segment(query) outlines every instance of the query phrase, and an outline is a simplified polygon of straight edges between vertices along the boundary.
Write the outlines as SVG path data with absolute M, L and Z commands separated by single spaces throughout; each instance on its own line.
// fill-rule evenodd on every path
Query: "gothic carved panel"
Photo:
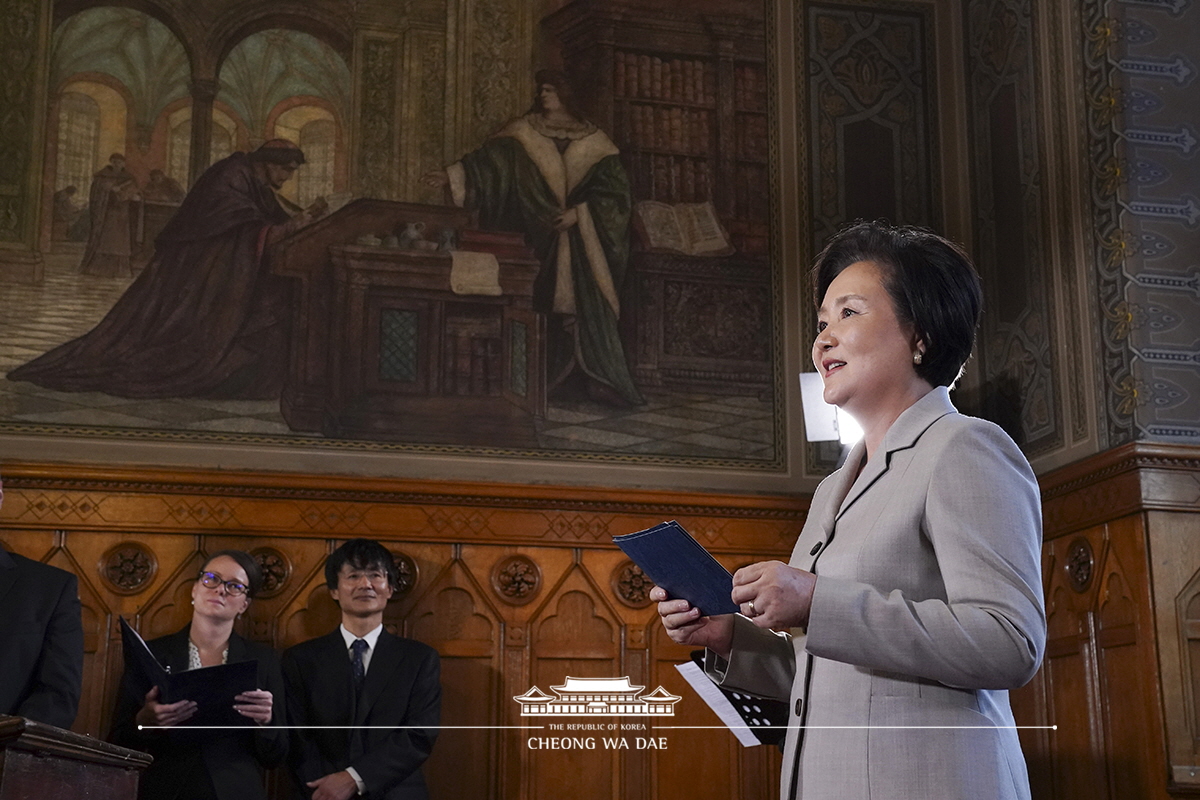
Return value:
M 408 555 L 397 550 L 392 550 L 391 552 L 398 574 L 398 583 L 392 600 L 399 600 L 408 595 L 417 584 L 419 579 L 418 566 L 415 560 Z
M 1064 565 L 1071 588 L 1075 591 L 1081 593 L 1088 589 L 1094 577 L 1095 561 L 1091 545 L 1086 539 L 1081 537 L 1072 541 L 1068 549 L 1066 560 Z
M 536 562 L 524 555 L 513 555 L 500 560 L 494 565 L 491 577 L 491 583 L 494 590 L 501 599 L 514 605 L 521 605 L 533 600 L 541 586 L 541 571 Z
M 1001 423 L 1029 453 L 1044 452 L 1061 445 L 1059 398 L 1063 392 L 1053 368 L 1050 335 L 1054 327 L 1050 267 L 1053 261 L 1045 251 L 1042 191 L 1042 169 L 1038 143 L 1045 130 L 1038 114 L 1032 8 L 1018 0 L 973 0 L 967 8 L 971 123 L 975 158 L 976 263 L 983 277 L 989 312 L 982 322 L 981 350 L 984 375 L 984 404 L 988 417 Z
M 256 597 L 261 598 L 274 597 L 284 590 L 292 571 L 292 565 L 290 559 L 281 551 L 273 547 L 259 547 L 248 552 L 256 561 L 262 573 L 263 581 L 263 587 Z
M 112 590 L 120 594 L 135 594 L 141 591 L 157 574 L 157 560 L 152 550 L 137 542 L 125 541 L 111 548 L 105 553 L 98 568 L 101 576 Z
M 797 43 L 807 50 L 807 58 L 800 56 L 797 63 L 808 63 L 809 126 L 814 139 L 812 171 L 813 251 L 844 224 L 857 218 L 887 218 L 915 224 L 933 224 L 937 187 L 933 169 L 936 122 L 931 99 L 936 83 L 926 15 L 859 6 L 849 7 L 809 3 Z M 864 181 L 854 170 L 869 169 L 871 179 Z
M 627 561 L 614 569 L 610 582 L 615 596 L 623 603 L 633 608 L 644 608 L 652 604 L 648 593 L 655 584 L 645 574 L 640 567 L 631 561 Z

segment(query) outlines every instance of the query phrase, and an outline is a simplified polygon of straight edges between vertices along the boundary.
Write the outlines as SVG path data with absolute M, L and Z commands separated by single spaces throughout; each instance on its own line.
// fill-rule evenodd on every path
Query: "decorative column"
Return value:
M 218 85 L 215 79 L 196 78 L 192 80 L 189 87 L 192 98 L 192 119 L 189 173 L 189 185 L 194 184 L 210 163 L 212 135 L 212 120 L 213 104 Z
M 43 165 L 49 48 L 50 4 L 34 0 L 0 0 L 0 73 L 5 77 L 0 83 L 0 234 L 0 281 L 41 282 L 44 262 L 37 246 Z

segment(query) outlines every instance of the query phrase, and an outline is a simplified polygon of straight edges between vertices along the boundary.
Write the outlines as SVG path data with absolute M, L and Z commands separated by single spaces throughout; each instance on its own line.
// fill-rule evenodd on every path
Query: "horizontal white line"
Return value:
M 1002 726 L 914 725 L 852 725 L 730 726 L 721 725 L 711 726 L 681 726 L 658 725 L 647 728 L 634 728 L 625 730 L 723 730 L 727 729 L 764 730 L 809 729 L 842 730 L 1050 730 L 1057 731 L 1057 725 L 1043 726 L 1025 725 Z M 269 725 L 264 727 L 282 730 L 500 730 L 545 730 L 547 726 L 508 726 L 488 725 L 466 726 L 436 725 L 408 726 L 364 725 L 319 725 L 303 726 L 283 725 L 273 726 Z M 154 726 L 137 725 L 138 730 L 167 729 L 173 727 L 195 730 L 254 730 L 259 728 L 247 725 L 229 726 L 212 725 Z M 599 729 L 566 728 L 563 732 Z M 565 725 L 582 723 L 561 723 Z
M 494 726 L 490 725 L 470 726 L 429 725 L 411 726 L 389 725 L 312 725 L 306 726 L 284 725 L 268 725 L 264 726 L 242 725 L 201 725 L 155 726 L 137 725 L 138 730 L 170 729 L 174 728 L 190 730 L 252 730 L 267 729 L 290 730 L 397 730 L 496 729 L 535 730 L 542 730 L 545 726 Z
M 677 729 L 734 729 L 757 730 L 816 729 L 836 730 L 875 729 L 918 730 L 922 729 L 941 730 L 1024 730 L 1028 729 L 1037 730 L 1057 730 L 1057 725 L 1045 726 L 999 726 L 989 725 L 971 726 L 949 725 L 944 726 L 930 725 L 811 725 L 757 726 L 723 726 L 654 726 L 654 730 Z

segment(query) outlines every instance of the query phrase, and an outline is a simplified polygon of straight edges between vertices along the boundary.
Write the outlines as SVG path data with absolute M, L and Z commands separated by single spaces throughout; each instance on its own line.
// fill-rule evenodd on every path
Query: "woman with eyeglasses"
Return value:
M 250 723 L 246 727 L 221 730 L 175 729 L 196 714 L 197 704 L 187 699 L 168 704 L 159 702 L 157 686 L 144 693 L 129 669 L 124 674 L 110 739 L 117 744 L 149 752 L 155 759 L 140 779 L 139 798 L 158 800 L 266 800 L 262 770 L 282 763 L 287 753 L 287 732 L 278 727 L 285 707 L 279 657 L 269 646 L 247 640 L 234 631 L 234 626 L 262 586 L 262 573 L 252 556 L 237 550 L 223 550 L 208 558 L 192 587 L 192 621 L 180 631 L 147 642 L 152 653 L 171 673 L 247 660 L 258 661 L 258 688 L 235 696 L 233 709 Z

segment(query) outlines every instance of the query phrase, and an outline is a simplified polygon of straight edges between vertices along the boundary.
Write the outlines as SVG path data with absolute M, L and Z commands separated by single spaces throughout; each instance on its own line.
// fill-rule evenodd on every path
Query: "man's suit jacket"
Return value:
M 1041 525 L 1039 489 L 1028 463 L 1010 438 L 994 424 L 957 414 L 944 387 L 939 386 L 900 415 L 856 480 L 854 474 L 866 450 L 860 442 L 841 469 L 820 484 L 789 564 L 817 574 L 808 627 L 789 636 L 759 629 L 745 617 L 735 616 L 734 650 L 727 665 L 709 653 L 707 671 L 724 686 L 788 701 L 792 716 L 784 753 L 781 798 L 821 799 L 1029 798 L 1027 771 L 1014 728 L 1007 691 L 1029 682 L 1042 660 L 1046 631 L 1040 568 Z M 921 730 L 915 726 L 956 726 Z
M 83 637 L 77 577 L 71 573 L 0 549 L 0 714 L 17 715 L 68 729 L 76 718 L 81 692 L 83 665 Z
M 343 726 L 416 726 L 420 729 L 294 729 L 290 764 L 299 789 L 305 796 L 312 793 L 304 784 L 321 777 L 353 766 L 365 784 L 368 798 L 392 800 L 424 800 L 428 795 L 420 768 L 431 752 L 440 718 L 440 661 L 436 651 L 425 644 L 382 631 L 372 654 L 361 693 L 355 691 L 351 661 L 340 629 L 292 647 L 283 655 L 283 668 L 288 694 L 290 724 L 294 726 L 332 725 Z
M 138 731 L 135 717 L 150 686 L 142 686 L 128 668 L 123 676 L 110 739 L 113 743 L 150 753 L 155 760 L 143 774 L 139 786 L 139 797 L 148 800 L 167 800 L 213 796 L 221 800 L 265 800 L 263 769 L 279 765 L 285 760 L 289 741 L 286 730 L 276 727 L 285 723 L 284 684 L 277 655 L 273 649 L 233 633 L 229 641 L 227 663 L 257 659 L 258 687 L 273 694 L 273 718 L 270 726 L 249 725 L 244 729 L 225 731 L 188 731 L 185 726 L 167 731 L 158 730 Z M 187 671 L 190 624 L 177 633 L 151 640 L 146 644 L 160 663 L 174 673 Z M 212 792 L 206 790 L 211 781 Z

